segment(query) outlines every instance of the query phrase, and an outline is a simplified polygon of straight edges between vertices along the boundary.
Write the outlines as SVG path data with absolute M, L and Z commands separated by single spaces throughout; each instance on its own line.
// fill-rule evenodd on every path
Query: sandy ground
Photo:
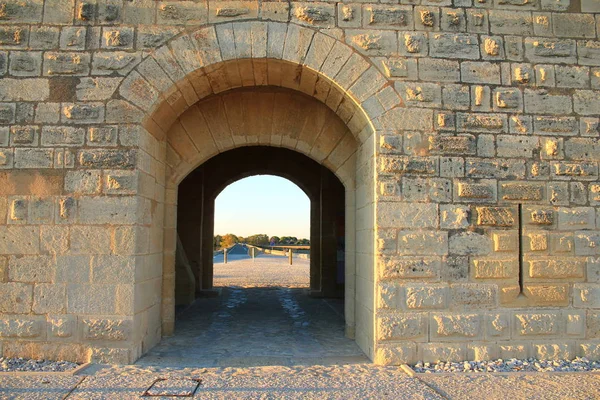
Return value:
M 308 288 L 310 275 L 310 261 L 298 258 L 293 258 L 293 264 L 290 266 L 286 257 L 261 254 L 254 260 L 245 255 L 229 255 L 227 264 L 223 264 L 223 256 L 220 255 L 214 258 L 214 287 L 232 286 L 247 287 L 285 287 Z

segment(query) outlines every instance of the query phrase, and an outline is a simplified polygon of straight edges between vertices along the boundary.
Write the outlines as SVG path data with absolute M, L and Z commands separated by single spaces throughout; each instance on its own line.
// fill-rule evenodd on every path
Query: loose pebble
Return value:
M 591 361 L 586 358 L 577 357 L 573 360 L 538 360 L 534 358 L 522 359 L 516 359 L 514 358 L 505 360 L 500 359 L 489 361 L 442 362 L 436 363 L 424 363 L 420 361 L 412 366 L 413 370 L 418 373 L 466 372 L 472 373 L 473 372 L 569 372 L 600 371 L 600 361 Z
M 0 372 L 64 372 L 75 368 L 79 366 L 79 364 L 66 361 L 53 361 L 41 359 L 7 358 L 0 356 Z

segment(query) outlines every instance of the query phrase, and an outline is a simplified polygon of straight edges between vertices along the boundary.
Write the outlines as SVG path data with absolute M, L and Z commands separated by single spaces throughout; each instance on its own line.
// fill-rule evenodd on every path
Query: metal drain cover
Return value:
M 157 396 L 187 397 L 193 397 L 201 382 L 201 379 L 183 379 L 171 378 L 169 379 L 161 378 L 154 381 L 150 387 L 144 392 L 142 396 L 150 397 Z

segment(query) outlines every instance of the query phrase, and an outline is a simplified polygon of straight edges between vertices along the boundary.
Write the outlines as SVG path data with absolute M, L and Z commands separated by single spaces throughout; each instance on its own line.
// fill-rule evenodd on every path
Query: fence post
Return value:
M 293 256 L 292 249 L 289 249 L 289 265 L 292 265 L 293 263 L 292 258 L 293 260 Z
M 227 264 L 227 248 L 225 248 L 224 251 L 224 264 Z
M 253 262 L 254 262 L 255 258 L 255 249 L 253 246 L 251 249 L 251 254 Z

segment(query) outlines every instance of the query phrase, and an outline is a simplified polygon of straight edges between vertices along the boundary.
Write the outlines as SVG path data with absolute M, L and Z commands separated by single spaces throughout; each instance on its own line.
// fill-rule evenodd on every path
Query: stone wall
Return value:
M 598 175 L 600 120 L 600 3 L 596 0 L 422 0 L 327 2 L 264 1 L 44 0 L 0 0 L 0 345 L 2 354 L 131 363 L 173 328 L 176 185 L 199 164 L 221 151 L 250 144 L 231 131 L 218 129 L 222 109 L 208 110 L 213 119 L 195 127 L 207 140 L 179 145 L 198 154 L 178 154 L 171 125 L 187 110 L 208 95 L 243 86 L 281 86 L 311 95 L 336 113 L 359 144 L 355 153 L 336 164 L 347 191 L 347 257 L 352 277 L 345 291 L 359 346 L 378 363 L 535 356 L 545 358 L 600 357 L 600 185 Z M 255 142 L 292 148 L 328 165 L 331 153 L 322 154 L 322 147 L 302 144 L 281 126 Z

